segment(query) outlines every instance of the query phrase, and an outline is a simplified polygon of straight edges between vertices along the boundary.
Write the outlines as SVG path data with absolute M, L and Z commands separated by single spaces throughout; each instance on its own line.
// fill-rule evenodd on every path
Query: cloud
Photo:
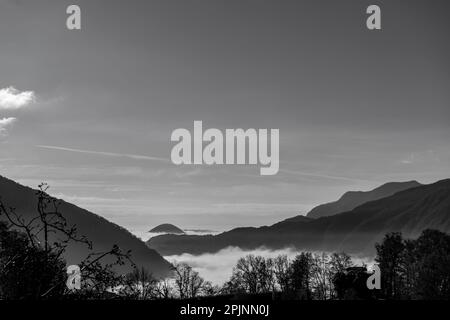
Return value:
M 12 110 L 21 108 L 26 106 L 33 102 L 36 99 L 34 91 L 24 91 L 20 92 L 20 91 L 11 86 L 6 88 L 0 89 L 0 109 L 7 110 Z
M 70 148 L 55 146 L 42 145 L 38 145 L 35 147 L 46 149 L 56 150 L 63 151 L 81 153 L 97 155 L 113 157 L 124 157 L 129 158 L 135 160 L 142 160 L 163 161 L 167 163 L 168 159 L 143 155 L 130 154 L 118 153 L 98 151 L 95 151 L 79 149 Z
M 10 118 L 6 118 L 0 119 L 0 136 L 5 135 L 6 133 L 7 127 L 11 126 L 16 120 L 16 118 L 12 117 L 8 117 Z

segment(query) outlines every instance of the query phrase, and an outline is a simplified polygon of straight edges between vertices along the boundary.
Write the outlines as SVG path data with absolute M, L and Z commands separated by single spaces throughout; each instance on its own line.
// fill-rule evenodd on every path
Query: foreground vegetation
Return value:
M 365 265 L 356 265 L 347 253 L 319 254 L 300 252 L 293 260 L 284 255 L 273 258 L 250 255 L 240 258 L 234 268 L 231 277 L 223 286 L 214 286 L 202 278 L 189 264 L 175 263 L 171 274 L 166 279 L 156 279 L 143 266 L 134 266 L 131 252 L 122 252 L 116 244 L 107 252 L 91 252 L 79 265 L 81 272 L 81 290 L 69 290 L 67 286 L 67 266 L 63 257 L 69 243 L 77 242 L 92 249 L 92 244 L 84 237 L 78 235 L 75 227 L 69 225 L 58 209 L 58 201 L 48 195 L 46 185 L 41 185 L 37 194 L 38 203 L 36 217 L 27 221 L 0 200 L 0 299 L 17 300 L 32 299 L 195 299 L 217 297 L 228 299 L 235 298 L 256 298 L 314 300 L 345 299 L 450 299 L 450 236 L 437 230 L 426 230 L 415 240 L 403 239 L 400 233 L 387 233 L 382 242 L 376 245 L 376 260 L 381 272 L 381 290 L 368 290 L 366 283 L 371 274 Z M 126 275 L 117 274 L 115 267 L 129 263 L 134 271 Z

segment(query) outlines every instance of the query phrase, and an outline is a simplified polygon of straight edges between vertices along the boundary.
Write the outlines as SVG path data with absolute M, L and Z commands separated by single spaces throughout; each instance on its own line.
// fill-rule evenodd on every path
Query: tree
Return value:
M 193 270 L 192 267 L 185 263 L 177 263 L 174 265 L 175 281 L 175 285 L 177 289 L 178 294 L 181 299 L 194 298 L 201 294 L 204 287 L 206 283 L 204 279 L 200 276 L 198 272 Z
M 404 241 L 404 249 L 402 255 L 402 263 L 400 269 L 400 271 L 403 276 L 403 297 L 407 299 L 414 299 L 418 298 L 416 287 L 417 283 L 418 269 L 416 244 L 415 240 L 408 239 Z
M 257 265 L 261 259 L 253 255 L 247 255 L 247 256 L 239 259 L 233 271 L 233 276 L 235 280 L 239 283 L 239 287 L 243 288 L 247 292 L 251 294 L 255 294 L 259 292 L 258 266 Z
M 310 285 L 311 277 L 311 272 L 313 260 L 312 254 L 308 252 L 302 252 L 301 254 L 297 255 L 291 265 L 291 288 L 296 298 L 302 300 L 306 299 L 308 300 L 312 298 Z
M 312 259 L 311 270 L 311 285 L 314 292 L 315 298 L 319 300 L 326 300 L 330 298 L 332 293 L 332 285 L 331 281 L 332 277 L 329 267 L 329 263 L 330 257 L 325 253 L 319 254 L 315 254 Z
M 401 233 L 395 232 L 386 234 L 381 244 L 378 243 L 375 245 L 377 254 L 376 261 L 379 265 L 381 273 L 381 284 L 382 290 L 386 298 L 391 299 L 391 298 L 398 299 L 402 297 L 403 283 L 403 274 L 402 270 L 403 260 L 403 254 L 405 246 Z
M 345 269 L 341 270 L 334 274 L 333 279 L 333 283 L 335 294 L 335 298 L 342 300 L 352 300 L 369 299 L 373 296 L 366 284 L 369 274 L 365 265 L 362 266 L 352 266 Z
M 334 300 L 337 296 L 337 291 L 335 285 L 335 280 L 337 275 L 341 274 L 350 268 L 354 266 L 350 256 L 343 252 L 339 253 L 333 253 L 330 258 L 328 266 L 329 270 L 329 277 L 328 281 L 332 287 L 332 289 L 330 292 L 330 298 Z
M 140 269 L 136 268 L 132 272 L 127 275 L 123 286 L 120 291 L 121 294 L 133 299 L 138 300 L 145 300 L 157 297 L 158 296 L 156 287 L 158 282 L 147 269 L 141 267 Z
M 247 284 L 244 284 L 244 282 L 241 273 L 237 272 L 235 268 L 234 268 L 232 274 L 230 278 L 222 287 L 220 291 L 221 294 L 226 295 L 241 295 L 247 293 Z
M 416 258 L 414 265 L 414 269 L 416 277 L 413 281 L 414 293 L 415 297 L 423 299 L 450 299 L 450 236 L 438 230 L 425 230 L 417 240 L 413 241 L 414 251 Z
M 65 289 L 65 262 L 59 256 L 52 252 L 48 252 L 39 247 L 32 246 L 25 235 L 16 231 L 11 229 L 5 222 L 0 221 L 0 298 L 9 300 L 40 299 L 43 294 L 52 288 L 55 288 L 46 298 L 52 298 L 61 296 Z
M 266 259 L 262 256 L 248 255 L 247 256 L 239 259 L 233 270 L 232 281 L 233 285 L 236 289 L 244 291 L 251 294 L 255 294 L 271 292 L 275 289 L 275 279 L 273 265 L 273 261 L 270 259 Z
M 291 276 L 290 272 L 291 264 L 287 256 L 288 255 L 280 255 L 273 259 L 273 262 L 275 279 L 278 284 L 281 291 L 282 292 L 287 293 L 290 289 L 290 276 Z
M 156 286 L 155 287 L 155 298 L 158 299 L 173 299 L 175 296 L 174 290 L 171 279 L 166 278 L 157 282 Z

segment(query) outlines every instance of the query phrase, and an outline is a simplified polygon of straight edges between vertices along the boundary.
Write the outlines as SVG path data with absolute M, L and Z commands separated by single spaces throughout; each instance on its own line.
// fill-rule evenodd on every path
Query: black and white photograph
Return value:
M 0 301 L 55 302 L 85 301 L 163 303 L 168 313 L 159 319 L 278 319 L 276 305 L 302 306 L 313 303 L 349 306 L 347 300 L 377 303 L 450 299 L 450 2 L 442 0 L 97 0 L 0 0 Z

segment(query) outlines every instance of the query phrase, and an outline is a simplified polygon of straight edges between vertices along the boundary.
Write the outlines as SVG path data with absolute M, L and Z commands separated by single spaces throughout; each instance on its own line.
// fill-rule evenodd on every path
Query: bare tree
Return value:
M 193 270 L 192 267 L 185 263 L 176 263 L 174 266 L 175 278 L 175 282 L 178 293 L 181 299 L 191 298 L 195 298 L 202 293 L 203 286 L 205 285 L 205 280 L 201 277 L 200 277 L 199 273 Z
M 240 259 L 239 259 L 233 270 L 233 281 L 237 283 L 236 288 L 242 288 L 247 292 L 253 294 L 270 292 L 275 289 L 275 283 L 274 262 L 270 259 L 266 259 L 261 256 L 248 255 Z
M 137 300 L 145 300 L 157 297 L 157 293 L 156 286 L 158 282 L 147 269 L 142 267 L 139 269 L 137 268 L 127 275 L 125 281 L 124 286 L 120 289 L 121 294 Z
M 155 288 L 155 298 L 160 299 L 173 299 L 175 295 L 174 290 L 171 279 L 167 278 L 164 279 L 159 281 L 158 281 Z
M 282 292 L 287 292 L 290 288 L 290 279 L 291 273 L 290 266 L 290 262 L 287 256 L 288 255 L 280 255 L 273 259 L 273 261 L 275 278 Z
M 325 253 L 320 254 L 316 254 L 313 256 L 311 273 L 312 277 L 312 288 L 315 294 L 316 299 L 321 300 L 325 300 L 330 298 L 331 293 L 332 289 L 332 285 L 330 281 L 330 271 L 328 267 L 329 263 L 329 256 Z

